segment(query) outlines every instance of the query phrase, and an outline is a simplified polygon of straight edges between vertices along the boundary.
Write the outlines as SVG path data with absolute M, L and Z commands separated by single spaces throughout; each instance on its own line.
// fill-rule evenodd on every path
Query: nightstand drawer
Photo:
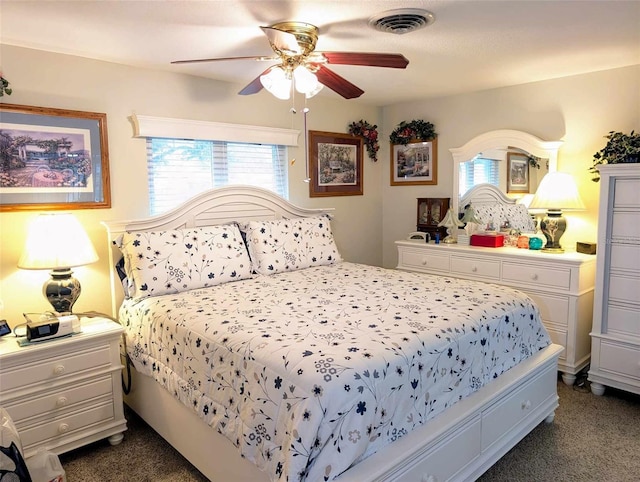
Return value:
M 500 278 L 500 261 L 496 260 L 483 260 L 475 258 L 455 257 L 451 259 L 451 274 L 459 274 L 467 276 L 475 276 L 487 278 L 499 282 Z
M 100 405 L 75 413 L 60 417 L 49 422 L 21 428 L 19 423 L 15 425 L 20 434 L 23 446 L 27 451 L 29 446 L 47 440 L 55 440 L 62 437 L 71 436 L 76 432 L 88 426 L 111 420 L 114 418 L 114 409 L 112 401 L 109 401 Z
M 62 410 L 72 408 L 73 406 L 86 401 L 100 397 L 112 397 L 112 378 L 109 374 L 97 379 L 93 379 L 81 384 L 75 384 L 60 388 L 52 392 L 46 390 L 42 396 L 38 396 L 25 400 L 21 398 L 4 406 L 10 414 L 14 422 L 18 423 L 26 419 L 49 414 L 49 417 Z
M 400 265 L 405 267 L 412 268 L 422 269 L 426 271 L 432 271 L 430 270 L 449 272 L 450 266 L 450 259 L 448 254 L 437 254 L 409 251 L 401 251 L 400 256 Z
M 39 382 L 61 379 L 71 374 L 101 367 L 110 367 L 110 346 L 103 346 L 73 354 L 68 353 L 63 355 L 38 361 L 19 368 L 8 369 L 3 372 L 0 379 L 3 393 L 19 387 L 26 387 Z
M 546 267 L 525 265 L 506 262 L 503 265 L 503 280 L 518 283 L 524 283 L 542 288 L 559 288 L 567 290 L 570 288 L 571 274 L 569 269 L 550 268 Z

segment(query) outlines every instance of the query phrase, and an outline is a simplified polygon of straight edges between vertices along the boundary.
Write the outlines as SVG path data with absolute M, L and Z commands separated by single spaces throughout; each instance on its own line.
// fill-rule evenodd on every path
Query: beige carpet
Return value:
M 554 423 L 548 425 L 543 422 L 478 480 L 482 482 L 504 481 L 513 482 L 579 481 L 618 482 L 636 482 L 640 480 L 640 396 L 608 389 L 602 398 L 590 394 L 583 377 L 579 386 L 570 387 L 558 382 L 560 402 Z M 207 481 L 204 477 L 131 411 L 126 411 L 129 429 L 122 444 L 112 447 L 105 440 L 60 456 L 69 482 L 126 481 L 172 482 Z

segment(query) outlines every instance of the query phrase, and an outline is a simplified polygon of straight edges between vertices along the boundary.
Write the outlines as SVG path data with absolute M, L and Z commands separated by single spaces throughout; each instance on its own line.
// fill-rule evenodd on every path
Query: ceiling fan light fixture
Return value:
M 370 17 L 368 22 L 371 27 L 377 30 L 400 35 L 412 32 L 416 30 L 421 29 L 431 24 L 435 21 L 435 16 L 429 11 L 422 9 L 403 8 L 399 9 L 389 10 Z
M 300 65 L 293 70 L 293 74 L 294 84 L 297 91 L 304 94 L 307 94 L 316 90 L 319 83 L 316 75 L 311 72 L 303 65 Z
M 284 100 L 290 99 L 291 85 L 292 80 L 281 66 L 275 66 L 266 74 L 260 76 L 260 82 L 266 90 L 279 99 Z

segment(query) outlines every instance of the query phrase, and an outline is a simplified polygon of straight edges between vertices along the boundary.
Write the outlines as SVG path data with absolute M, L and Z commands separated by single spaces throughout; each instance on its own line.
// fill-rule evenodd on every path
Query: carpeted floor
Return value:
M 555 421 L 548 425 L 543 422 L 478 480 L 482 482 L 506 481 L 511 482 L 584 481 L 613 482 L 637 482 L 640 478 L 640 396 L 608 389 L 603 397 L 593 396 L 588 389 L 588 383 L 582 378 L 577 386 L 570 387 L 558 382 L 560 406 L 557 410 Z M 176 482 L 207 481 L 205 477 L 192 466 L 131 411 L 127 410 L 128 429 L 121 445 L 111 447 L 105 440 L 60 456 L 68 482 L 94 482 L 101 481 L 118 482 L 131 481 Z

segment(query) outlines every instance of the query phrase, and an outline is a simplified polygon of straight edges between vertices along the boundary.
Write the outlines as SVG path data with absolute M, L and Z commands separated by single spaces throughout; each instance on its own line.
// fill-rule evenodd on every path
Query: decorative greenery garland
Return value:
M 434 125 L 432 123 L 421 120 L 413 120 L 410 122 L 402 121 L 390 135 L 390 142 L 393 144 L 399 144 L 406 145 L 412 140 L 426 141 L 434 139 L 437 135 L 434 129 Z
M 367 121 L 361 120 L 350 123 L 348 127 L 348 133 L 355 136 L 359 136 L 363 138 L 370 159 L 376 162 L 377 160 L 377 152 L 379 148 L 377 125 L 370 125 Z

